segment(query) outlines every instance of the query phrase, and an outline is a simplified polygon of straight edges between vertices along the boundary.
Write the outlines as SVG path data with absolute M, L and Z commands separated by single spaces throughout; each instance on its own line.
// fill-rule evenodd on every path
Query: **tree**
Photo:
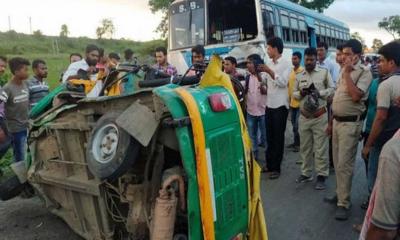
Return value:
M 155 13 L 159 11 L 161 11 L 163 15 L 162 19 L 159 25 L 156 30 L 156 32 L 161 33 L 161 35 L 164 39 L 166 37 L 168 30 L 168 9 L 173 0 L 149 0 L 149 5 L 151 9 L 152 12 Z
M 115 27 L 111 19 L 103 19 L 101 22 L 101 26 L 99 26 L 96 30 L 96 34 L 98 38 L 98 39 L 102 39 L 105 36 L 111 39 L 115 31 Z
M 396 33 L 400 38 L 400 15 L 393 15 L 395 16 L 384 17 L 378 24 L 379 27 L 386 30 L 386 31 L 392 35 L 395 40 L 396 38 Z
M 356 39 L 360 41 L 363 47 L 364 52 L 367 48 L 366 43 L 365 45 L 365 41 L 364 39 L 359 32 L 353 32 L 355 33 L 351 33 L 351 39 Z
M 163 17 L 156 31 L 157 32 L 161 33 L 162 37 L 165 37 L 168 31 L 168 9 L 173 0 L 149 0 L 149 5 L 153 13 L 160 11 L 162 12 L 163 16 Z M 299 4 L 305 7 L 316 10 L 319 12 L 321 12 L 325 9 L 329 7 L 334 1 L 335 0 L 289 0 L 295 3 Z
M 289 0 L 291 1 L 298 4 L 303 6 L 307 8 L 317 10 L 318 12 L 322 13 L 324 9 L 328 8 L 334 1 L 335 0 Z
M 35 30 L 37 31 L 33 31 L 33 36 L 38 39 L 43 39 L 44 36 L 41 30 Z
M 365 40 L 364 40 L 359 32 L 353 32 L 352 34 L 351 32 L 351 37 L 352 39 L 356 39 L 360 41 L 361 43 L 365 43 Z
M 371 47 L 375 53 L 378 52 L 379 49 L 383 46 L 383 42 L 379 39 L 374 39 L 373 42 L 372 47 Z
M 68 37 L 69 33 L 68 26 L 66 24 L 63 24 L 62 26 L 61 24 L 61 28 L 60 37 Z

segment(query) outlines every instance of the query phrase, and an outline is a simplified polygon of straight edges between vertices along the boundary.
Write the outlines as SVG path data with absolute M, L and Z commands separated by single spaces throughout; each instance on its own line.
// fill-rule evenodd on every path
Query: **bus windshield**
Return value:
M 199 44 L 204 45 L 205 43 L 205 15 L 204 4 L 203 0 L 194 0 L 190 1 L 186 1 L 178 2 L 172 5 L 170 9 L 170 48 L 173 49 L 188 48 Z
M 258 33 L 257 24 L 255 0 L 238 0 L 232 1 L 212 0 L 208 0 L 208 30 L 209 28 L 208 44 L 229 43 L 235 43 L 255 39 Z

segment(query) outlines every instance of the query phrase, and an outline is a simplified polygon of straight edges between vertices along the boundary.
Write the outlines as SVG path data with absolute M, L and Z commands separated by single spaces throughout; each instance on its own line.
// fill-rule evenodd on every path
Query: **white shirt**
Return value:
M 267 84 L 268 88 L 267 95 L 267 108 L 278 108 L 284 106 L 288 109 L 289 108 L 288 85 L 289 77 L 292 68 L 292 64 L 281 56 L 276 62 L 272 61 L 272 65 L 270 66 L 271 70 L 275 73 L 275 79 L 269 78 Z
M 340 66 L 335 62 L 327 57 L 326 57 L 324 61 L 322 62 L 317 61 L 317 65 L 320 67 L 324 68 L 328 70 L 332 78 L 335 88 L 336 88 L 338 80 L 339 80 Z
M 85 71 L 86 71 L 89 69 L 89 65 L 87 63 L 85 59 L 82 59 L 82 60 L 75 62 L 69 65 L 68 69 L 65 72 L 62 79 L 62 82 L 65 83 L 71 75 L 72 76 L 77 75 L 79 70 L 81 69 Z

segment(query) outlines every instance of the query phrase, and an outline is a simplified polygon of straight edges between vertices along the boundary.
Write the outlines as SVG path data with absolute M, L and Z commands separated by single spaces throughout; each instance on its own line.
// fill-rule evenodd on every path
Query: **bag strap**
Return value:
M 247 75 L 245 79 L 245 92 L 244 90 L 245 95 L 247 95 L 249 88 L 250 75 Z

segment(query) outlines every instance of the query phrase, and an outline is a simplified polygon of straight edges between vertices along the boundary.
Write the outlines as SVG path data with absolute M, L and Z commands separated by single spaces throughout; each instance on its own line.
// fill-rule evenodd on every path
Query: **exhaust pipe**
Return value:
M 179 196 L 181 209 L 186 209 L 184 190 L 184 182 L 182 176 L 174 175 L 167 178 L 162 184 L 162 188 L 159 192 L 159 197 L 157 197 L 154 208 L 151 226 L 150 237 L 151 240 L 172 240 L 173 238 L 175 221 L 176 217 L 176 213 L 178 200 L 174 192 L 169 192 L 170 186 L 173 182 L 177 181 L 179 186 Z

